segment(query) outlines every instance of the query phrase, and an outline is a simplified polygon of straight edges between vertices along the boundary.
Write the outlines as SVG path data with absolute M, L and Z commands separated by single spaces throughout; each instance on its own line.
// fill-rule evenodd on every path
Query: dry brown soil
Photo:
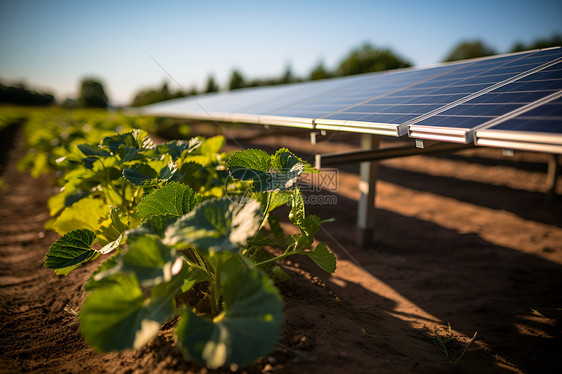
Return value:
M 374 244 L 365 250 L 354 245 L 358 185 L 357 164 L 338 167 L 337 189 L 306 193 L 324 196 L 326 204 L 312 204 L 307 213 L 336 218 L 317 235 L 338 257 L 338 269 L 334 275 L 324 274 L 303 258 L 292 258 L 283 264 L 293 278 L 279 285 L 285 304 L 285 325 L 280 343 L 270 355 L 239 371 L 250 373 L 511 373 L 558 373 L 562 364 L 562 199 L 547 200 L 545 193 L 546 155 L 517 152 L 514 157 L 503 157 L 500 150 L 478 149 L 445 156 L 416 156 L 385 161 L 380 164 Z M 43 267 L 44 254 L 57 235 L 42 228 L 49 217 L 45 201 L 55 191 L 49 176 L 34 180 L 14 166 L 25 150 L 21 146 L 14 151 L 2 175 L 5 184 L 0 191 L 0 373 L 212 373 L 184 358 L 175 348 L 173 326 L 165 325 L 157 338 L 138 351 L 102 354 L 88 347 L 81 338 L 76 316 L 84 299 L 83 285 L 98 263 L 89 264 L 62 278 Z M 285 145 L 307 159 L 315 152 L 339 152 L 357 148 L 357 137 L 340 134 L 326 138 L 315 148 L 309 144 L 305 134 L 296 133 L 237 141 L 241 146 L 257 146 L 271 151 Z M 477 338 L 455 367 L 453 363 L 477 331 Z M 229 149 L 235 149 L 237 142 L 230 142 Z M 439 342 L 445 345 L 449 360 Z M 562 195 L 562 180 L 557 192 Z M 229 367 L 219 372 L 232 372 Z

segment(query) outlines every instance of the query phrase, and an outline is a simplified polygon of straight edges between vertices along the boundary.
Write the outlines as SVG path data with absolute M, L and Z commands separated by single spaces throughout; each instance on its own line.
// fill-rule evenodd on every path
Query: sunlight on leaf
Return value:
M 261 224 L 262 214 L 259 203 L 254 200 L 247 200 L 223 198 L 219 199 L 208 200 L 200 204 L 190 213 L 182 217 L 168 227 L 165 234 L 164 243 L 168 245 L 174 245 L 178 243 L 189 244 L 199 249 L 204 249 L 212 251 L 235 251 L 244 246 L 249 238 L 255 235 Z
M 50 269 L 57 270 L 57 274 L 65 275 L 82 263 L 86 262 L 93 258 L 98 253 L 90 247 L 95 238 L 95 234 L 91 231 L 86 229 L 81 229 L 67 233 L 52 244 L 45 258 L 45 267 Z
M 337 266 L 336 259 L 335 255 L 328 250 L 327 246 L 323 243 L 319 243 L 316 247 L 314 251 L 305 252 L 302 253 L 308 256 L 321 268 L 326 271 L 330 273 L 334 273 Z
M 172 182 L 157 190 L 143 199 L 138 206 L 138 215 L 144 220 L 154 216 L 163 215 L 169 215 L 179 217 L 191 211 L 199 201 L 199 198 L 191 188 L 187 185 L 175 182 Z

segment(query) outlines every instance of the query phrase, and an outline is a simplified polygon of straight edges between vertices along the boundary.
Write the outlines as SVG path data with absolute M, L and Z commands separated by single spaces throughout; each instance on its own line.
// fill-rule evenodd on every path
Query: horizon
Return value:
M 49 90 L 59 102 L 76 97 L 80 80 L 88 76 L 101 80 L 112 105 L 127 105 L 141 89 L 158 87 L 167 81 L 171 90 L 189 89 L 195 85 L 201 91 L 209 75 L 213 75 L 220 88 L 224 88 L 233 70 L 237 69 L 248 79 L 279 77 L 289 65 L 295 77 L 305 77 L 321 60 L 330 71 L 353 49 L 365 43 L 391 50 L 417 67 L 440 63 L 455 45 L 466 40 L 481 40 L 498 53 L 506 53 L 518 42 L 527 43 L 561 33 L 562 3 L 555 1 L 539 1 L 530 8 L 525 1 L 474 1 L 469 4 L 432 1 L 421 4 L 412 0 L 398 0 L 389 5 L 366 1 L 349 3 L 312 1 L 302 4 L 292 1 L 281 3 L 261 3 L 257 6 L 249 1 L 233 3 L 220 1 L 212 4 L 172 1 L 156 4 L 144 2 L 114 4 L 105 0 L 94 3 L 78 3 L 62 0 L 47 3 L 33 0 L 1 4 L 0 29 L 5 37 L 0 40 L 0 79 L 4 82 L 21 82 L 36 90 Z

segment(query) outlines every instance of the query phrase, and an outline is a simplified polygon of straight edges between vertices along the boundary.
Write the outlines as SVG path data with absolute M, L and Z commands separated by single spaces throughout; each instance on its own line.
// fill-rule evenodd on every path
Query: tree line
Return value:
M 382 48 L 366 43 L 351 50 L 334 69 L 327 68 L 323 61 L 319 61 L 305 77 L 298 77 L 293 74 L 289 65 L 279 77 L 252 79 L 245 77 L 239 69 L 233 69 L 225 89 L 229 91 L 244 88 L 308 81 L 344 76 L 411 67 L 412 63 L 389 48 Z M 162 88 L 146 89 L 136 94 L 132 102 L 132 106 L 141 106 L 150 103 L 164 100 L 175 97 L 181 97 L 201 93 L 201 94 L 219 91 L 219 87 L 214 78 L 211 74 L 207 79 L 204 89 L 198 92 L 194 87 L 187 92 L 179 90 L 171 94 L 167 89 L 167 83 L 163 84 Z M 441 62 L 447 62 L 495 55 L 500 53 L 481 40 L 465 40 L 455 45 Z M 552 36 L 538 39 L 527 44 L 517 41 L 508 52 L 510 53 L 562 45 L 562 34 L 553 34 Z
M 54 104 L 55 98 L 53 94 L 49 92 L 39 92 L 27 87 L 24 83 L 18 83 L 14 85 L 0 84 L 0 103 L 7 104 L 29 106 L 46 106 Z
M 243 88 L 275 85 L 353 75 L 394 69 L 411 67 L 412 63 L 391 49 L 373 46 L 367 42 L 353 49 L 332 69 L 327 68 L 323 61 L 319 61 L 306 76 L 302 77 L 295 76 L 289 64 L 279 77 L 250 79 L 244 76 L 239 69 L 233 69 L 225 88 L 227 90 L 234 90 Z M 142 89 L 134 95 L 131 106 L 138 107 L 170 99 L 205 93 L 218 92 L 220 88 L 213 75 L 208 75 L 204 88 L 199 92 L 195 86 L 187 90 L 182 89 L 172 90 L 165 81 L 159 87 Z M 39 106 L 55 104 L 55 98 L 50 92 L 38 92 L 28 88 L 24 84 L 10 85 L 0 84 L 0 104 L 33 105 Z M 75 99 L 65 99 L 62 106 L 81 107 L 108 108 L 109 100 L 106 94 L 101 81 L 94 78 L 84 78 L 80 83 L 79 96 Z M 490 56 L 499 53 L 481 40 L 467 40 L 457 43 L 444 58 L 443 62 Z M 527 44 L 520 42 L 514 44 L 509 52 L 518 52 L 526 50 L 545 48 L 562 45 L 562 34 L 554 34 L 549 37 L 541 38 Z

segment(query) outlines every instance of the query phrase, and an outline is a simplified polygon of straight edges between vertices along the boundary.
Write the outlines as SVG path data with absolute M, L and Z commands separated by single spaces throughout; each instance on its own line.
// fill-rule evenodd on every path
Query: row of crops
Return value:
M 79 313 L 80 330 L 86 342 L 100 351 L 122 350 L 141 347 L 157 335 L 163 323 L 176 320 L 175 331 L 180 346 L 191 358 L 212 368 L 230 364 L 244 365 L 270 352 L 277 344 L 283 324 L 283 303 L 275 282 L 286 280 L 288 276 L 276 260 L 294 255 L 309 256 L 320 268 L 333 273 L 336 267 L 335 257 L 323 243 L 316 244 L 313 237 L 326 220 L 306 214 L 303 198 L 295 183 L 301 174 L 319 172 L 284 147 L 271 155 L 259 149 L 248 149 L 227 154 L 221 151 L 226 139 L 221 137 L 181 139 L 156 143 L 149 137 L 160 127 L 156 119 L 90 111 L 75 112 L 48 110 L 28 112 L 24 129 L 28 152 L 19 164 L 34 176 L 51 172 L 61 190 L 49 199 L 50 219 L 46 226 L 61 236 L 47 251 L 44 266 L 63 276 L 85 263 L 101 257 L 100 265 L 84 286 L 88 295 Z M 297 234 L 285 235 L 277 215 L 280 210 L 289 212 L 289 219 L 298 229 Z

